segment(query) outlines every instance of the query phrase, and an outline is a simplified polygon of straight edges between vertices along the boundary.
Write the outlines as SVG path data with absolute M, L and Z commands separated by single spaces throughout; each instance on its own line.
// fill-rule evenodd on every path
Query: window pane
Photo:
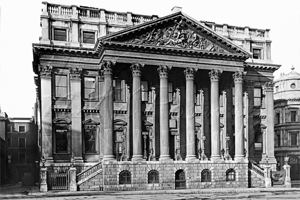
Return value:
M 95 148 L 96 134 L 96 128 L 94 127 L 85 127 L 85 132 L 84 130 L 85 136 L 84 134 L 85 142 L 85 152 L 96 152 Z
M 291 111 L 291 121 L 294 122 L 296 121 L 296 111 Z
M 146 81 L 142 81 L 141 84 L 142 99 L 142 101 L 148 101 L 148 82 Z
M 95 42 L 95 32 L 91 32 L 83 31 L 83 43 L 85 43 L 94 44 Z
M 56 152 L 59 153 L 67 153 L 68 151 L 68 131 L 65 127 L 57 126 L 56 129 L 56 136 L 55 134 L 56 140 Z
M 67 98 L 67 76 L 65 75 L 55 75 L 55 96 L 58 97 L 63 98 Z
M 54 31 L 54 40 L 63 41 L 67 41 L 66 33 L 66 29 L 59 29 L 55 28 Z
M 121 80 L 117 79 L 115 80 L 114 81 L 114 100 L 117 101 L 122 101 L 122 93 Z
M 56 87 L 56 97 L 67 98 L 67 88 L 65 87 Z
M 19 132 L 25 132 L 25 126 L 19 126 Z
M 291 136 L 291 145 L 294 145 L 292 146 L 297 145 L 297 133 L 292 133 Z
M 67 86 L 67 76 L 65 75 L 55 75 L 55 85 L 58 86 Z
M 254 98 L 254 106 L 261 106 L 261 98 Z
M 26 146 L 25 142 L 25 138 L 19 138 L 19 148 L 25 148 Z
M 84 93 L 85 99 L 96 99 L 97 95 L 96 92 L 96 78 L 92 77 L 85 77 L 84 80 L 84 86 L 85 88 Z
M 261 88 L 254 88 L 254 97 L 261 97 Z

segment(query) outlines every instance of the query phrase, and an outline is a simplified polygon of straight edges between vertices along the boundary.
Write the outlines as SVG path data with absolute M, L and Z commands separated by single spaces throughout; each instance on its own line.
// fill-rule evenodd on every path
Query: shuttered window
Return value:
M 67 36 L 66 32 L 67 33 L 66 29 L 61 29 L 55 28 L 54 31 L 54 40 L 61 41 L 67 41 Z
M 85 43 L 94 44 L 95 42 L 95 32 L 93 32 L 83 31 L 83 43 Z

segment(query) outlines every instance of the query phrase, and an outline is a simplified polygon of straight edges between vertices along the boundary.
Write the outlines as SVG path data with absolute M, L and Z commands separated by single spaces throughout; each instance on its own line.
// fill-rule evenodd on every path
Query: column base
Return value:
M 104 156 L 103 157 L 103 161 L 109 161 L 112 160 L 110 161 L 116 160 L 114 156 L 115 155 L 106 155 Z
M 160 155 L 159 160 L 160 161 L 167 161 L 171 160 L 170 155 Z
M 132 157 L 132 161 L 135 162 L 140 161 L 144 161 L 145 160 L 142 155 L 133 155 Z

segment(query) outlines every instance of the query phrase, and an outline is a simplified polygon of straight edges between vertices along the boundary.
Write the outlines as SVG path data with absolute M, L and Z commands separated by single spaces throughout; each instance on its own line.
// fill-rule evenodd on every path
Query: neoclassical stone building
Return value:
M 291 166 L 291 180 L 300 180 L 300 134 L 300 74 L 295 71 L 293 66 L 291 72 L 285 74 L 281 74 L 280 77 L 274 80 L 275 92 L 274 90 L 275 110 L 275 155 L 278 162 L 278 167 L 282 167 L 284 163 L 284 158 L 289 156 L 289 161 L 288 161 Z
M 136 15 L 129 12 L 125 13 L 113 12 L 95 8 L 57 5 L 44 2 L 41 18 L 42 36 L 39 44 L 33 44 L 34 59 L 33 66 L 36 77 L 40 123 L 41 154 L 49 173 L 63 173 L 68 166 L 73 165 L 77 168 L 77 190 L 121 190 L 223 187 L 253 187 L 262 185 L 264 181 L 262 176 L 248 167 L 249 162 L 276 167 L 276 160 L 274 156 L 274 135 L 273 74 L 280 66 L 271 62 L 271 42 L 268 29 L 256 29 L 248 27 L 240 27 L 195 20 L 182 12 L 180 7 L 174 7 L 171 14 L 164 17 Z

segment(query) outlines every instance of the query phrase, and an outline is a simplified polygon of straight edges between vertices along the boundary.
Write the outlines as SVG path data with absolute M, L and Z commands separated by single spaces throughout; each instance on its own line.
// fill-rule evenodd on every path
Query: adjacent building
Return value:
M 39 161 L 38 152 L 38 140 L 36 128 L 33 118 L 9 118 L 9 122 L 7 125 L 7 136 L 6 140 L 8 165 L 6 173 L 11 184 L 12 183 L 21 182 L 25 185 L 33 185 L 34 181 L 38 182 L 39 167 L 37 162 Z
M 1 108 L 0 110 L 0 165 L 1 168 L 0 173 L 1 179 L 0 181 L 0 185 L 3 185 L 7 183 L 8 182 L 8 178 L 6 173 L 7 167 L 7 149 L 6 145 L 7 135 L 7 125 L 9 122 L 8 116 L 5 112 L 1 112 Z
M 271 61 L 271 42 L 268 29 L 261 29 L 228 25 L 196 20 L 183 13 L 180 7 L 174 7 L 171 14 L 163 17 L 140 15 L 129 12 L 114 12 L 91 7 L 58 5 L 44 2 L 41 17 L 42 36 L 38 44 L 33 44 L 33 70 L 36 75 L 38 115 L 41 143 L 41 156 L 50 176 L 49 188 L 57 187 L 54 174 L 63 174 L 72 164 L 77 168 L 77 185 L 79 190 L 119 190 L 224 187 L 257 187 L 263 185 L 264 178 L 255 172 L 249 174 L 248 162 L 257 163 L 262 167 L 269 164 L 274 169 L 277 163 L 274 154 L 274 131 L 273 72 L 281 66 Z
M 284 158 L 289 157 L 288 163 L 291 165 L 291 180 L 300 180 L 300 74 L 295 71 L 293 66 L 291 72 L 285 74 L 281 74 L 280 77 L 274 80 L 275 92 L 274 90 L 275 128 L 275 155 L 278 162 L 278 167 L 282 167 L 284 163 Z

